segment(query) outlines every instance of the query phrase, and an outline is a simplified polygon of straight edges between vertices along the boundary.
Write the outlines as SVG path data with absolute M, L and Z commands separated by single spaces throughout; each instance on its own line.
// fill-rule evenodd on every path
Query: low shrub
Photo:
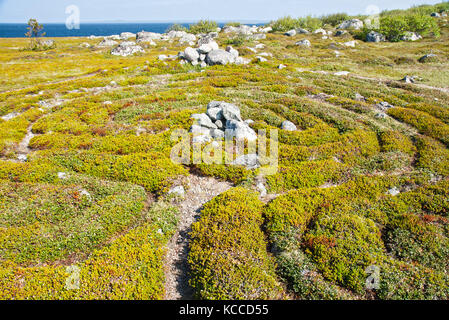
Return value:
M 218 25 L 215 21 L 205 20 L 201 20 L 195 24 L 190 25 L 189 27 L 189 31 L 194 34 L 207 33 L 213 32 L 217 31 Z
M 212 300 L 219 299 L 231 300 L 236 299 L 278 299 L 283 297 L 283 292 L 276 278 L 273 258 L 267 252 L 267 247 L 261 227 L 263 222 L 262 215 L 262 204 L 258 199 L 256 195 L 242 188 L 234 188 L 215 198 L 204 206 L 200 220 L 192 226 L 192 238 L 188 260 L 191 270 L 191 284 L 199 298 Z

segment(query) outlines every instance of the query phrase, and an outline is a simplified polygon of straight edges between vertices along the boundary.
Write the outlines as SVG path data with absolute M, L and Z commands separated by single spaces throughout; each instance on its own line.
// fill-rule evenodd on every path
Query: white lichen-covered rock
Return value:
M 195 44 L 197 39 L 195 35 L 193 34 L 186 33 L 186 34 L 182 36 L 179 40 L 180 45 L 181 44 L 188 43 L 189 45 L 193 45 Z
M 273 28 L 271 27 L 267 27 L 259 29 L 259 32 L 264 33 L 268 33 L 273 31 Z
M 296 131 L 297 129 L 296 125 L 293 123 L 289 121 L 284 121 L 282 124 L 281 128 L 284 130 L 289 131 Z
M 396 187 L 392 187 L 394 188 L 389 189 L 387 193 L 392 196 L 396 196 L 400 194 L 400 192 L 398 188 Z
M 416 41 L 422 39 L 422 36 L 414 32 L 406 32 L 401 38 L 402 41 Z
M 317 34 L 327 35 L 327 31 L 321 28 L 317 29 L 312 33 Z
M 295 43 L 297 46 L 309 48 L 311 47 L 311 42 L 309 40 L 305 39 L 300 41 L 299 41 Z
M 299 34 L 307 34 L 311 33 L 307 30 L 302 28 L 298 28 L 297 30 L 296 28 L 296 33 Z
M 267 190 L 265 186 L 262 182 L 260 182 L 256 185 L 256 189 L 257 188 L 259 192 L 261 197 L 265 197 L 267 194 Z
M 123 56 L 127 56 L 132 55 L 136 53 L 142 53 L 144 52 L 143 48 L 135 43 L 136 42 L 126 41 L 128 42 L 123 42 L 119 44 L 116 48 L 112 49 L 111 52 L 112 55 Z
M 241 57 L 237 57 L 234 63 L 237 65 L 245 65 L 250 63 L 252 61 L 249 59 Z
M 198 62 L 200 55 L 196 49 L 189 47 L 187 47 L 184 52 L 184 57 L 187 61 L 191 62 L 195 62 L 194 61 Z
M 352 29 L 357 30 L 362 29 L 364 25 L 363 21 L 362 21 L 358 19 L 353 19 L 345 21 L 338 26 L 338 29 Z
M 206 57 L 206 60 L 207 64 L 212 66 L 215 65 L 225 65 L 229 64 L 234 63 L 236 58 L 230 53 L 224 50 L 218 49 L 219 50 L 214 50 L 208 53 Z
M 238 50 L 235 49 L 231 46 L 227 46 L 226 51 L 230 53 L 236 58 L 240 55 L 239 54 Z
M 235 136 L 236 140 L 244 140 L 253 141 L 257 140 L 257 135 L 255 131 L 251 128 L 250 129 L 249 125 L 242 121 L 233 120 L 229 120 L 226 122 L 226 126 L 225 137 L 228 139 L 233 139 L 231 138 Z
M 351 40 L 353 41 L 349 41 L 342 44 L 346 47 L 354 47 L 356 46 L 356 42 L 355 40 Z
M 207 115 L 207 114 L 202 113 L 204 114 L 193 114 L 191 117 L 191 118 L 196 120 L 198 125 L 205 128 L 213 129 L 217 129 L 217 127 Z
M 198 49 L 198 53 L 199 52 L 202 54 L 207 54 L 212 51 L 215 50 L 219 50 L 219 48 L 218 44 L 214 41 L 212 40 L 207 43 L 201 44 Z

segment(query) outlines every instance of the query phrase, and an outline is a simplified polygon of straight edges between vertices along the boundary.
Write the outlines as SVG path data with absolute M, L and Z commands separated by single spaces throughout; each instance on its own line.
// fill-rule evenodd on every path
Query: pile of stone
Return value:
M 239 26 L 227 26 L 222 29 L 223 33 L 227 34 L 232 33 L 246 36 L 247 39 L 254 40 L 261 40 L 266 38 L 266 33 L 273 31 L 272 27 L 261 27 L 253 26 L 241 25 Z
M 251 120 L 243 121 L 239 108 L 235 105 L 220 101 L 213 101 L 208 104 L 206 113 L 198 114 L 193 114 L 192 118 L 196 120 L 189 131 L 194 134 L 193 143 L 203 143 L 211 141 L 213 139 L 223 139 L 221 138 L 231 139 L 234 137 L 238 140 L 244 140 L 253 141 L 257 140 L 257 136 L 254 130 L 248 125 L 253 121 Z
M 111 50 L 111 55 L 121 56 L 125 57 L 126 56 L 132 55 L 136 53 L 142 53 L 144 52 L 143 48 L 132 41 L 127 41 L 120 43 L 118 46 Z
M 231 46 L 227 46 L 226 50 L 221 50 L 216 42 L 209 37 L 206 40 L 202 39 L 198 42 L 199 47 L 197 48 L 188 47 L 184 51 L 179 53 L 178 57 L 183 60 L 180 61 L 184 63 L 188 62 L 194 65 L 199 65 L 203 68 L 207 66 L 219 65 L 236 64 L 248 64 L 250 60 L 239 56 L 239 52 Z

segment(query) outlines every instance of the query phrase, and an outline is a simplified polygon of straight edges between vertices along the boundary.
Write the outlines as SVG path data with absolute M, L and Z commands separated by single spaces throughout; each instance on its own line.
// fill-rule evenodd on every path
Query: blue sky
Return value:
M 284 0 L 280 1 L 272 0 L 0 0 L 0 23 L 25 22 L 32 17 L 43 23 L 54 22 L 62 22 L 66 20 L 65 8 L 69 5 L 77 5 L 80 9 L 81 22 L 124 21 L 130 22 L 135 21 L 183 21 L 188 22 L 203 19 L 211 19 L 219 21 L 267 21 L 287 15 L 297 16 L 316 15 L 339 12 L 346 12 L 350 14 L 365 13 L 366 6 L 375 5 L 382 10 L 386 9 L 405 8 L 419 4 L 433 4 L 441 2 L 441 0 L 432 1 L 428 0 Z

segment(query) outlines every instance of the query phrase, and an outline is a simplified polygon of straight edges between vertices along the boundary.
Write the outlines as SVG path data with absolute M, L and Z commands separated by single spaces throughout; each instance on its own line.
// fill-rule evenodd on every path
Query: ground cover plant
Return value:
M 110 48 L 97 47 L 99 39 L 57 37 L 55 46 L 29 51 L 27 38 L 0 39 L 0 184 L 0 299 L 169 299 L 174 286 L 169 283 L 168 253 L 177 235 L 188 239 L 182 258 L 189 271 L 184 283 L 192 292 L 180 298 L 217 299 L 449 299 L 449 72 L 449 24 L 447 16 L 431 17 L 431 13 L 449 11 L 448 3 L 381 13 L 379 31 L 390 41 L 372 43 L 359 40 L 373 29 L 351 30 L 341 37 L 334 34 L 341 23 L 352 18 L 344 13 L 319 17 L 284 17 L 269 24 L 273 30 L 260 39 L 220 31 L 215 39 L 221 47 L 234 46 L 249 63 L 202 67 L 159 56 L 175 55 L 189 46 L 185 43 L 157 41 L 155 46 L 144 46 L 144 52 L 127 57 L 110 55 Z M 277 172 L 264 176 L 263 170 L 224 164 L 178 164 L 169 157 L 176 142 L 170 138 L 176 129 L 189 130 L 194 122 L 190 115 L 205 112 L 210 101 L 223 101 L 237 105 L 252 129 L 278 130 L 279 152 Z M 198 35 L 218 31 L 214 21 L 202 21 L 187 28 L 175 24 L 168 31 L 186 31 Z M 414 42 L 400 40 L 408 32 L 418 32 L 423 38 Z M 305 28 L 312 33 L 285 36 L 286 30 Z M 284 121 L 291 121 L 298 130 L 282 130 Z M 229 189 L 217 191 L 211 187 L 225 182 Z M 430 53 L 439 57 L 425 62 L 420 58 Z M 332 32 L 330 36 L 312 32 L 321 28 Z M 181 186 L 186 193 L 177 196 L 172 188 Z M 307 38 L 311 47 L 296 45 Z M 235 29 L 243 26 L 237 22 L 227 24 Z M 402 81 L 405 76 L 413 77 L 413 81 Z M 354 47 L 344 44 L 354 39 Z M 198 196 L 205 201 L 192 203 Z M 201 190 L 203 182 L 209 189 Z

